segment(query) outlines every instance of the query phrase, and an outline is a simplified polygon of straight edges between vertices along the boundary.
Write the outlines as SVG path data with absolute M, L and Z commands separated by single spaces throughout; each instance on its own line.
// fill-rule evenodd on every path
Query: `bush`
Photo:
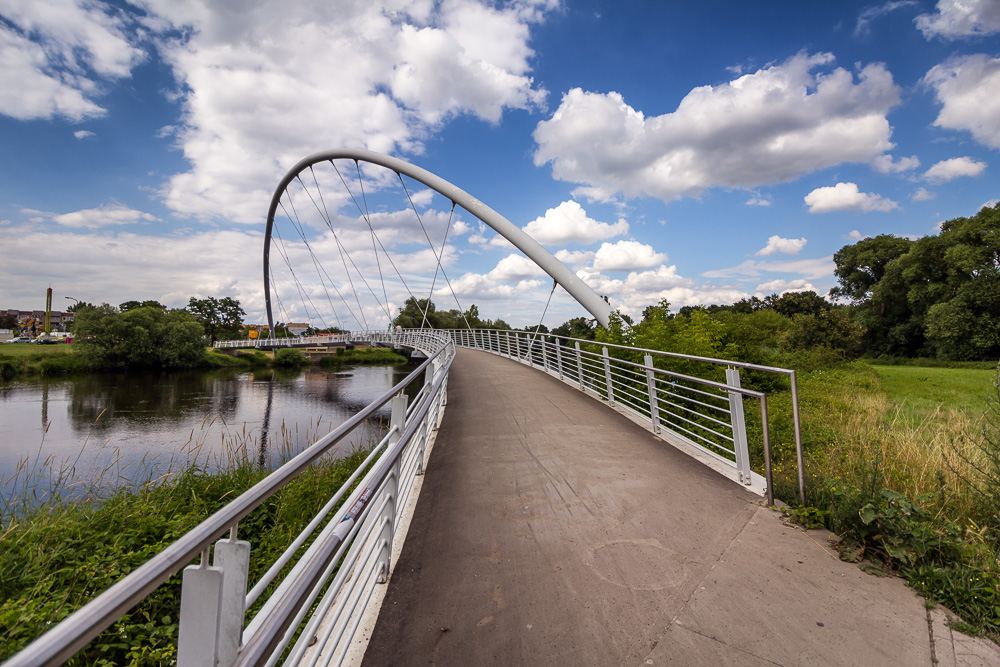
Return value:
M 273 364 L 279 367 L 289 367 L 309 365 L 311 363 L 307 357 L 300 351 L 293 348 L 281 348 L 276 352 Z
M 193 315 L 183 310 L 166 310 L 156 307 L 140 307 L 121 313 L 106 303 L 99 307 L 82 309 L 77 315 L 74 326 L 79 354 L 97 369 L 132 369 L 193 368 L 204 359 L 206 341 L 203 328 Z

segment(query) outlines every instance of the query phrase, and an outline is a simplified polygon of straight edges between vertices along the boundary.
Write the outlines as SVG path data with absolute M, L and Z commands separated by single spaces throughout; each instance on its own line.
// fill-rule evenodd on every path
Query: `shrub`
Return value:
M 301 366 L 310 364 L 309 359 L 299 350 L 292 348 L 281 348 L 275 354 L 274 365 L 280 367 L 288 367 Z

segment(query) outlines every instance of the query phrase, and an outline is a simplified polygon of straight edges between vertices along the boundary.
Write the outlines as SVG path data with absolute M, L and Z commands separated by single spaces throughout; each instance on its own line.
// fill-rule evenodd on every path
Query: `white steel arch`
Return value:
M 291 169 L 278 184 L 269 206 L 265 233 L 263 271 L 267 319 L 270 331 L 274 331 L 270 284 L 270 260 L 269 255 L 274 218 L 282 196 L 289 184 L 303 171 L 318 163 L 340 159 L 348 159 L 375 164 L 412 178 L 458 204 L 509 241 L 542 269 L 582 305 L 605 328 L 609 327 L 611 311 L 610 305 L 588 286 L 567 267 L 536 241 L 498 212 L 448 181 L 424 169 L 397 158 L 364 149 L 345 148 L 322 151 L 304 158 Z

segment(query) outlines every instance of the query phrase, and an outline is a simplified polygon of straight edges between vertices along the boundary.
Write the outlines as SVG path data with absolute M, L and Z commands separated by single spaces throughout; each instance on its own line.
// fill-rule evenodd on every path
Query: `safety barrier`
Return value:
M 774 503 L 767 398 L 766 393 L 741 387 L 740 369 L 780 374 L 790 377 L 800 496 L 804 498 L 804 485 L 796 378 L 794 370 L 591 341 L 535 332 L 485 329 L 475 330 L 448 330 L 454 342 L 459 346 L 491 352 L 536 367 L 565 381 L 650 425 L 654 432 L 723 466 L 734 468 L 738 481 L 765 494 L 770 504 Z M 743 397 L 759 400 L 764 454 L 764 478 L 760 479 L 751 469 Z M 726 370 L 724 383 L 666 369 L 671 360 L 701 362 L 722 367 Z
M 285 664 L 340 664 L 346 655 L 377 583 L 386 581 L 390 572 L 393 541 L 415 477 L 423 472 L 426 449 L 442 417 L 449 371 L 456 347 L 442 332 L 417 331 L 391 334 L 371 333 L 352 334 L 360 339 L 419 350 L 429 357 L 402 381 L 336 429 L 312 445 L 100 595 L 59 623 L 5 663 L 9 667 L 62 664 L 183 567 L 177 664 L 186 666 L 274 665 L 281 658 Z M 386 404 L 392 406 L 388 432 L 373 448 L 369 456 L 261 578 L 247 589 L 251 544 L 238 539 L 239 522 Z M 424 381 L 412 404 L 402 390 L 423 376 Z M 273 587 L 262 606 L 248 621 L 245 611 Z M 187 565 L 200 556 L 199 564 Z

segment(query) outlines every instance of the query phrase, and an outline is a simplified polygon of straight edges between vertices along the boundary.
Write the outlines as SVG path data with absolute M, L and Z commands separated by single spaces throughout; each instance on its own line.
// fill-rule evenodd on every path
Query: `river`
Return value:
M 76 486 L 61 484 L 65 495 L 75 495 L 97 482 L 134 484 L 156 478 L 170 470 L 195 463 L 211 469 L 240 455 L 270 467 L 332 430 L 405 377 L 414 367 L 362 367 L 346 369 L 290 371 L 266 369 L 249 372 L 198 372 L 143 374 L 96 374 L 57 379 L 37 378 L 0 384 L 0 499 L 9 499 L 25 487 L 45 492 L 60 475 Z M 379 427 L 373 424 L 357 430 L 337 448 L 345 453 L 372 440 Z M 388 407 L 379 413 L 380 419 L 388 419 Z

